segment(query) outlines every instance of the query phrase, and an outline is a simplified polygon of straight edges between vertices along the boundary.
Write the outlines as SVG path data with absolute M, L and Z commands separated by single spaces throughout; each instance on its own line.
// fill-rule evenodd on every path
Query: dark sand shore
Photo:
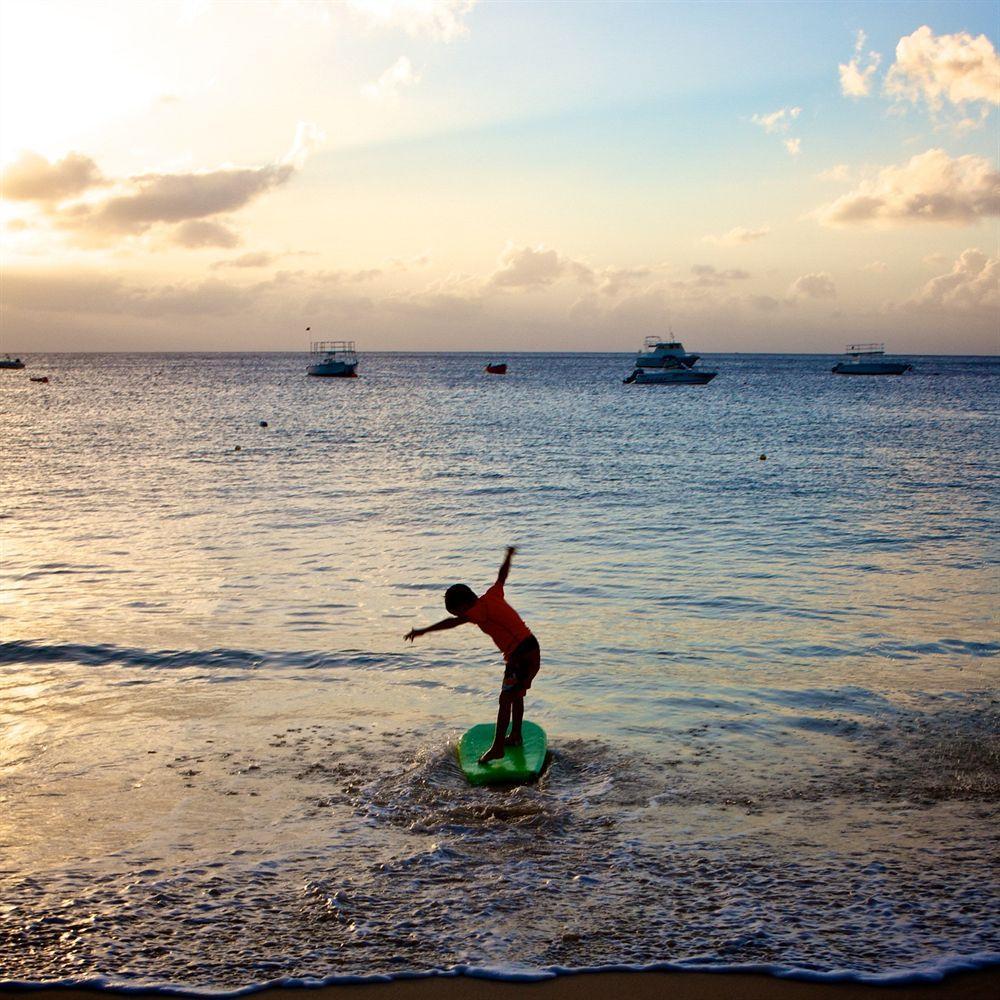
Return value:
M 460 977 L 441 977 L 368 984 L 328 986 L 314 989 L 269 989 L 252 995 L 260 1000 L 619 1000 L 825 1000 L 989 1000 L 1000 998 L 1000 966 L 985 970 L 958 974 L 942 982 L 912 986 L 876 986 L 847 983 L 825 984 L 776 979 L 765 975 L 658 972 L 579 974 L 536 983 L 515 983 Z M 89 990 L 48 988 L 26 991 L 0 989 L 0 1000 L 91 1000 L 107 999 L 108 994 Z M 129 993 L 131 998 L 162 998 L 162 994 Z

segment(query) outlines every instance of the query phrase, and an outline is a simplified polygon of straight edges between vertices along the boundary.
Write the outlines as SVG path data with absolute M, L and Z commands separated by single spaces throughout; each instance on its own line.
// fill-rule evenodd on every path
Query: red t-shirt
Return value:
M 521 642 L 532 634 L 518 614 L 505 600 L 503 585 L 497 582 L 487 590 L 465 614 L 465 618 L 474 623 L 493 640 L 504 656 L 508 657 Z

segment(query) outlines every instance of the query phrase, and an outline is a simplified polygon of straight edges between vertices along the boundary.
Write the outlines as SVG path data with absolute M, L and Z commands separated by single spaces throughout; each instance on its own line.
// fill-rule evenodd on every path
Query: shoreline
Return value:
M 904 985 L 860 983 L 851 981 L 825 982 L 773 977 L 764 973 L 659 971 L 574 972 L 539 981 L 514 981 L 450 975 L 403 978 L 386 981 L 322 985 L 268 986 L 249 994 L 261 1000 L 294 1000 L 305 990 L 312 1000 L 602 1000 L 627 996 L 631 1000 L 812 1000 L 876 1000 L 888 997 L 900 1000 L 993 1000 L 1000 995 L 1000 964 L 983 969 L 957 972 L 938 981 Z M 0 1000 L 24 1000 L 29 995 L 37 1000 L 98 1000 L 111 994 L 148 998 L 171 996 L 204 997 L 214 995 L 209 992 L 161 991 L 130 987 L 98 989 L 69 986 L 6 986 L 0 986 Z

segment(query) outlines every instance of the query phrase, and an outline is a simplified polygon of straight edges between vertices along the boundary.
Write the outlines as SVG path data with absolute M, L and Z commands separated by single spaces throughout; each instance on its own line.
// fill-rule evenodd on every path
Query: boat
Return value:
M 46 384 L 50 381 L 48 376 L 33 376 L 29 378 L 31 382 Z
M 717 376 L 717 372 L 684 367 L 678 364 L 672 367 L 647 369 L 643 368 L 636 368 L 628 377 L 623 380 L 623 384 L 692 384 L 705 385 Z
M 901 375 L 914 368 L 909 363 L 877 360 L 885 354 L 883 343 L 848 344 L 844 351 L 852 360 L 840 362 L 831 369 L 832 373 L 844 375 Z
M 24 369 L 25 365 L 20 358 L 12 358 L 8 353 L 4 358 L 0 359 L 0 369 L 17 370 Z
M 499 363 L 495 364 L 491 363 L 485 366 L 484 370 L 486 373 L 493 374 L 503 375 L 507 374 L 508 367 L 506 363 Z
M 356 377 L 356 370 L 358 363 L 354 341 L 313 341 L 310 348 L 312 361 L 307 370 L 307 375 L 322 377 L 340 377 L 351 378 Z
M 636 368 L 650 368 L 673 367 L 677 365 L 688 368 L 693 367 L 700 358 L 698 354 L 688 354 L 681 342 L 673 340 L 664 341 L 655 336 L 645 337 L 644 347 L 637 355 L 635 361 Z

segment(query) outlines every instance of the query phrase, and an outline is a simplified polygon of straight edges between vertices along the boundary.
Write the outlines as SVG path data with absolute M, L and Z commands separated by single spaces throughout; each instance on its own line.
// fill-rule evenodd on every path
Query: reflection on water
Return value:
M 669 961 L 893 974 L 997 957 L 995 829 L 998 763 L 995 507 L 997 366 L 980 360 L 935 360 L 940 376 L 864 381 L 833 379 L 822 358 L 717 358 L 722 375 L 707 389 L 627 391 L 618 357 L 513 357 L 507 380 L 480 378 L 481 357 L 380 355 L 364 359 L 364 377 L 345 385 L 304 380 L 300 356 L 122 356 L 49 358 L 50 386 L 4 378 L 0 391 L 7 448 L 0 660 L 0 968 L 12 979 L 107 976 L 111 982 L 229 987 L 279 978 L 470 966 L 515 970 Z M 456 735 L 492 714 L 501 665 L 478 631 L 460 630 L 403 647 L 409 625 L 438 617 L 447 584 L 489 582 L 508 541 L 521 545 L 507 591 L 541 639 L 545 659 L 527 710 L 549 733 L 554 762 L 539 785 L 510 790 L 468 789 L 451 760 Z

